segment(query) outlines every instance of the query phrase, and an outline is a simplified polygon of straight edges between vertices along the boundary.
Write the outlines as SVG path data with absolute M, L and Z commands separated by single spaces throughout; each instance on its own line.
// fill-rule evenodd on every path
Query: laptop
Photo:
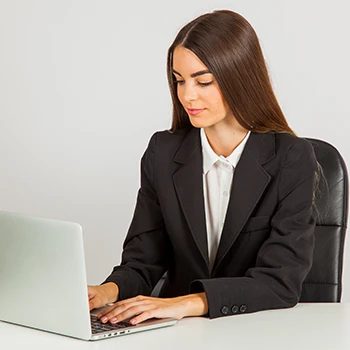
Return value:
M 51 219 L 0 211 L 0 321 L 6 322 L 72 337 L 87 340 L 96 340 L 174 325 L 178 320 L 170 318 L 162 319 L 152 319 L 134 326 L 127 322 L 114 325 L 101 323 L 95 316 L 99 310 L 90 313 L 88 299 L 82 228 L 78 223 Z

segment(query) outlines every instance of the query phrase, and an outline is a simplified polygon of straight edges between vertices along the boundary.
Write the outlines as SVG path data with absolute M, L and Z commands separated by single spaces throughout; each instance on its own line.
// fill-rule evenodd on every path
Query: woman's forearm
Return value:
M 202 316 L 207 314 L 208 312 L 208 304 L 206 295 L 203 291 L 203 293 L 191 294 L 184 296 L 180 297 L 185 306 L 185 313 L 184 317 L 191 316 Z

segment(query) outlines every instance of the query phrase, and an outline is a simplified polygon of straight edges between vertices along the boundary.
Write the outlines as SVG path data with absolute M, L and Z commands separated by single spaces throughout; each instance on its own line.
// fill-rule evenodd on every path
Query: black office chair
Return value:
M 348 208 L 348 175 L 345 163 L 338 150 L 328 143 L 317 139 L 306 138 L 313 146 L 316 157 L 321 167 L 324 176 L 320 178 L 319 187 L 315 197 L 316 209 L 316 223 L 315 238 L 316 238 L 312 268 L 303 284 L 302 292 L 300 302 L 340 302 L 342 290 L 343 252 L 347 226 Z
M 306 279 L 303 284 L 300 302 L 340 302 L 342 289 L 343 251 L 347 226 L 348 204 L 348 176 L 346 166 L 344 161 L 338 150 L 328 143 L 317 139 L 307 138 L 314 148 L 316 157 L 321 167 L 321 176 L 315 200 L 316 208 L 316 224 L 315 237 L 316 239 L 314 252 L 313 265 Z M 152 296 L 157 296 L 165 279 L 164 275 L 152 292 Z

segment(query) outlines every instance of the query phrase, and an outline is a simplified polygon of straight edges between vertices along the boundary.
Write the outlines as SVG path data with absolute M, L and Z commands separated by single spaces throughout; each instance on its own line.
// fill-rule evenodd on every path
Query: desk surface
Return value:
M 194 349 L 209 350 L 225 347 L 248 350 L 252 349 L 285 350 L 307 349 L 328 350 L 332 349 L 341 350 L 350 349 L 350 303 L 343 304 L 300 304 L 293 308 L 281 310 L 272 310 L 249 314 L 226 317 L 213 320 L 202 318 L 187 318 L 170 327 L 92 342 L 85 341 L 0 322 L 0 348 L 4 349 L 71 350 L 91 349 L 96 350 L 123 349 L 130 350 L 157 349 L 178 350 Z

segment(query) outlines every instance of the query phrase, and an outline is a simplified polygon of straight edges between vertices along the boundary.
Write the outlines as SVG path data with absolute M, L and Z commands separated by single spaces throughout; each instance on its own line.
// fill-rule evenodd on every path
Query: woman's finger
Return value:
M 106 315 L 113 310 L 124 305 L 129 304 L 136 302 L 138 302 L 144 300 L 153 300 L 157 298 L 142 296 L 144 295 L 139 295 L 139 296 L 131 298 L 116 302 L 111 306 L 101 311 L 97 316 L 99 319 Z
M 135 317 L 130 320 L 130 323 L 134 325 L 147 320 L 151 318 L 161 318 L 163 317 L 160 308 L 155 308 L 157 309 L 148 310 L 141 313 Z
M 149 311 L 153 310 L 157 306 L 153 304 L 141 304 L 139 305 L 133 306 L 129 308 L 117 315 L 111 318 L 110 321 L 112 324 L 123 321 L 127 319 L 129 319 L 136 315 L 138 315 L 147 311 L 149 312 Z
M 124 317 L 119 319 L 119 315 L 120 315 L 130 309 L 133 308 L 144 305 L 145 306 L 151 305 L 154 303 L 150 300 L 145 299 L 145 300 L 129 302 L 130 303 L 125 303 L 121 305 L 114 305 L 110 308 L 106 309 L 102 313 L 97 316 L 103 322 L 111 321 L 113 319 L 118 317 L 119 321 L 126 319 L 128 317 Z M 130 317 L 135 315 L 135 314 L 135 313 L 129 316 Z

